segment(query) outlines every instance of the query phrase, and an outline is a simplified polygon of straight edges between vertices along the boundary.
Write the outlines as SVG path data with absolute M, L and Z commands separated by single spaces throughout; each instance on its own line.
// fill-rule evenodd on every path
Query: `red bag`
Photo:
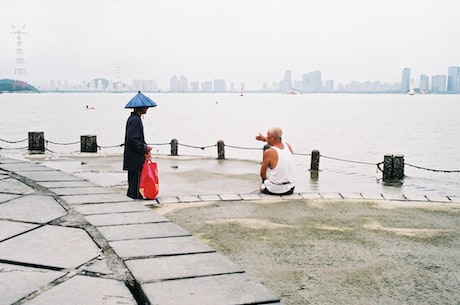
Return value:
M 141 173 L 140 182 L 140 186 L 139 191 L 144 199 L 151 199 L 151 200 L 155 199 L 159 192 L 159 187 L 158 170 L 157 163 L 153 162 L 149 159 L 146 159 L 143 165 Z

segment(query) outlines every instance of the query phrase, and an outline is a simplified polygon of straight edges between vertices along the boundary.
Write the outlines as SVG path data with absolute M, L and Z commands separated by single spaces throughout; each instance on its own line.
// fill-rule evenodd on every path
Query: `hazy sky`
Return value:
M 16 53 L 16 36 L 11 34 L 13 25 L 20 27 L 26 25 L 23 42 L 28 81 L 34 85 L 59 79 L 77 83 L 99 77 L 116 80 L 119 65 L 121 81 L 129 83 L 134 79 L 155 79 L 162 89 L 169 89 L 169 77 L 184 75 L 191 81 L 202 81 L 223 78 L 238 85 L 245 81 L 248 88 L 260 88 L 263 82 L 271 83 L 282 79 L 286 70 L 291 70 L 293 79 L 301 79 L 303 73 L 320 70 L 324 81 L 331 78 L 337 82 L 379 80 L 392 83 L 401 81 L 401 71 L 406 66 L 412 68 L 412 76 L 417 83 L 421 73 L 430 75 L 447 74 L 447 66 L 460 66 L 460 0 L 323 0 L 319 1 L 301 0 L 68 0 L 0 0 L 0 78 L 13 78 Z

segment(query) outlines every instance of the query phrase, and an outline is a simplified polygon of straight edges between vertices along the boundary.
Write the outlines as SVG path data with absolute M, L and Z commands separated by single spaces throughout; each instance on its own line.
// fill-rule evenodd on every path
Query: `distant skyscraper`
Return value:
M 201 91 L 204 92 L 212 92 L 212 90 L 213 86 L 211 81 L 205 81 L 201 83 Z
M 303 73 L 302 84 L 302 89 L 307 92 L 320 92 L 322 89 L 322 82 L 321 71 L 314 71 L 304 74 Z
M 406 68 L 403 69 L 402 73 L 402 77 L 401 88 L 402 92 L 406 92 L 409 91 L 410 87 L 410 83 L 411 81 L 410 79 L 411 69 L 406 67 Z
M 425 93 L 429 91 L 429 77 L 427 75 L 423 74 L 420 77 L 420 90 L 423 94 L 424 91 Z
M 157 85 L 155 80 L 142 80 L 134 79 L 132 82 L 132 84 L 131 89 L 135 91 L 144 91 L 146 92 L 157 91 L 158 89 Z
M 447 91 L 452 92 L 460 92 L 460 67 L 456 66 L 453 66 L 448 68 L 447 88 Z
M 181 75 L 178 81 L 178 91 L 181 92 L 188 92 L 189 90 L 189 83 L 187 78 L 183 75 Z
M 216 92 L 223 92 L 227 91 L 226 86 L 226 81 L 222 79 L 215 79 L 214 82 L 214 87 L 213 91 Z
M 327 80 L 325 81 L 324 90 L 322 91 L 329 92 L 333 92 L 334 90 L 334 81 L 332 80 Z
M 445 92 L 446 90 L 446 76 L 444 75 L 437 75 L 432 77 L 432 92 L 440 93 L 441 92 Z
M 192 92 L 199 92 L 199 82 L 197 81 L 194 81 L 190 82 L 191 93 Z
M 286 73 L 285 74 L 284 78 L 280 83 L 280 91 L 285 92 L 291 91 L 292 89 L 292 77 L 291 72 L 292 71 L 288 70 L 284 72 Z
M 171 76 L 170 83 L 170 91 L 173 92 L 177 92 L 178 90 L 178 79 L 176 75 L 175 74 L 172 78 Z

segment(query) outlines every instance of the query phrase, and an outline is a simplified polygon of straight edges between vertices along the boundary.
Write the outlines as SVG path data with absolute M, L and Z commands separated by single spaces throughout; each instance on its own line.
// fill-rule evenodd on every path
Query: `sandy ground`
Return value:
M 188 230 L 242 267 L 251 276 L 264 284 L 280 296 L 285 305 L 326 304 L 460 304 L 460 205 L 446 203 L 367 201 L 285 200 L 278 201 L 234 201 L 203 203 L 162 205 L 154 209 Z

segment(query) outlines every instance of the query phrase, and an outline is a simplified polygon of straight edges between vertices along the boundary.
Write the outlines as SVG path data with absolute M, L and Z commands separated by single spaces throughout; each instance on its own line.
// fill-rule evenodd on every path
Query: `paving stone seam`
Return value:
M 221 196 L 221 194 L 216 194 L 219 200 L 212 200 L 202 199 L 202 195 L 193 195 L 181 196 L 175 200 L 170 200 L 174 196 L 170 196 L 166 197 L 168 200 L 163 201 L 164 197 L 159 196 L 154 200 L 147 200 L 143 205 L 150 206 L 157 204 L 167 204 L 186 203 L 197 202 L 220 201 L 231 201 L 252 200 L 275 199 L 297 199 L 294 197 L 299 197 L 299 199 L 305 199 L 312 200 L 316 199 L 335 200 L 383 200 L 400 201 L 431 202 L 455 202 L 448 196 L 438 196 L 446 198 L 442 200 L 430 200 L 428 195 L 422 195 L 425 199 L 412 199 L 410 195 L 401 194 L 398 199 L 397 197 L 390 195 L 378 194 L 379 198 L 364 196 L 361 192 L 359 197 L 349 197 L 339 192 L 335 193 L 329 193 L 329 196 L 324 193 L 295 193 L 291 195 L 283 196 L 272 195 L 260 196 L 260 198 L 256 198 L 244 199 L 245 196 L 253 193 L 243 194 L 232 194 L 239 197 L 239 199 L 226 199 Z M 317 194 L 319 198 L 310 198 L 307 196 Z M 189 198 L 194 196 L 194 200 L 184 200 L 185 197 Z M 335 194 L 339 198 L 331 198 L 331 194 Z M 212 196 L 214 194 L 210 194 L 206 196 Z
M 176 256 L 201 254 L 218 253 L 216 250 L 201 250 L 203 251 L 187 252 L 183 252 L 179 254 L 165 254 L 145 255 L 134 256 L 124 257 L 123 259 L 124 261 L 135 260 L 147 259 L 154 258 L 169 257 Z M 188 236 L 181 236 L 184 237 L 190 237 Z
M 172 221 L 152 221 L 148 222 L 131 222 L 127 224 L 123 223 L 117 224 L 111 224 L 97 225 L 93 225 L 97 228 L 102 227 L 113 227 L 131 225 L 136 225 L 153 224 L 172 223 Z M 115 215 L 115 213 L 108 213 L 106 214 L 96 214 L 99 215 Z
M 225 272 L 219 273 L 212 273 L 204 275 L 187 276 L 177 277 L 173 277 L 165 279 L 155 280 L 147 280 L 142 282 L 141 284 L 145 284 L 156 283 L 172 281 L 179 280 L 189 279 L 202 278 L 219 276 L 224 275 L 239 274 L 243 274 L 247 275 L 247 274 L 244 270 L 242 271 Z M 263 303 L 256 303 L 259 304 L 265 304 Z

